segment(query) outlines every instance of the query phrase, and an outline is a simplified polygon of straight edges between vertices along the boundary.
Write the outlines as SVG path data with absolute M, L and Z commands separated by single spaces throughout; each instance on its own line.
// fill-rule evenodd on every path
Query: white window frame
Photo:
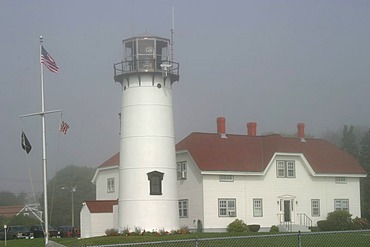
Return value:
M 179 180 L 186 179 L 187 177 L 187 162 L 185 161 L 179 161 L 181 162 L 177 162 L 177 179 Z
M 112 178 L 107 178 L 107 193 L 114 193 L 115 191 L 115 178 L 113 177 L 114 178 L 110 177 Z
M 346 184 L 347 182 L 346 177 L 335 177 L 335 183 L 340 184 Z
M 263 217 L 263 200 L 260 198 L 255 198 L 257 199 L 253 199 L 253 216 L 256 217 Z
M 312 199 L 311 202 L 311 216 L 314 217 L 320 217 L 320 199 Z
M 179 211 L 179 217 L 182 218 L 188 218 L 188 199 L 183 199 L 178 201 Z
M 295 161 L 289 160 L 277 160 L 276 163 L 276 176 L 279 178 L 295 178 L 296 176 Z
M 219 199 L 218 200 L 218 213 L 219 217 L 235 217 L 237 216 L 236 211 L 236 199 L 234 198 L 221 198 Z
M 336 211 L 341 210 L 349 212 L 349 199 L 334 199 L 334 210 Z
M 219 181 L 222 182 L 234 182 L 234 176 L 232 175 L 219 175 Z

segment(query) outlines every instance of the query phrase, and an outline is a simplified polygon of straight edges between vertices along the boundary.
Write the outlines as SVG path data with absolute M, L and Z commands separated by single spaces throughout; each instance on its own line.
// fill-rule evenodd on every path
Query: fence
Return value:
M 255 247 L 262 246 L 282 246 L 287 247 L 291 246 L 298 247 L 333 247 L 331 246 L 340 247 L 370 247 L 370 230 L 359 230 L 357 231 L 347 231 L 325 232 L 307 232 L 271 234 L 261 234 L 230 237 L 207 238 L 159 241 L 153 242 L 131 243 L 114 244 L 87 246 L 85 247 L 120 247 L 126 246 L 149 247 L 156 247 L 160 246 L 167 247 L 219 247 L 230 246 L 234 247 L 243 246 L 251 246 Z

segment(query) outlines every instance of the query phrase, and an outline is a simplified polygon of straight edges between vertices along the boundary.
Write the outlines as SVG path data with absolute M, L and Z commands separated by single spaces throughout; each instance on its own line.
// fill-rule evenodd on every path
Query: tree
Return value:
M 370 128 L 366 134 L 365 132 L 365 134 L 361 140 L 360 147 L 359 157 L 358 157 L 360 164 L 368 171 L 366 172 L 370 172 Z
M 1 191 L 0 194 L 0 206 L 12 206 L 21 205 L 25 205 L 26 201 L 26 194 L 24 193 L 23 192 L 17 195 L 11 192 L 7 191 Z
M 67 225 L 71 225 L 72 217 L 72 188 L 76 186 L 76 190 L 73 193 L 74 203 L 73 207 L 74 211 L 74 223 L 76 227 L 79 227 L 79 217 L 83 202 L 87 200 L 95 200 L 95 186 L 90 182 L 96 170 L 92 168 L 70 165 L 59 171 L 55 175 L 48 183 L 48 202 L 49 224 L 54 226 Z M 40 205 L 44 206 L 43 201 L 43 194 L 40 201 Z M 63 191 L 62 188 L 66 188 Z
M 365 134 L 361 140 L 360 150 L 358 159 L 360 163 L 364 168 L 367 171 L 368 175 L 366 178 L 362 178 L 361 181 L 361 200 L 362 216 L 370 220 L 370 177 L 369 172 L 370 174 L 370 128 L 369 131 Z
M 356 137 L 354 133 L 354 128 L 352 125 L 349 127 L 346 125 L 344 125 L 342 140 L 342 149 L 346 151 L 350 154 L 355 158 L 357 158 L 358 154 L 358 147 L 356 143 Z

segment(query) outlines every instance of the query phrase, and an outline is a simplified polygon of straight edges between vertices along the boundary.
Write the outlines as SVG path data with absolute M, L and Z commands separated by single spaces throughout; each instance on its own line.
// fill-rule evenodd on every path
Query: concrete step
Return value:
M 295 232 L 299 232 L 297 231 L 306 232 L 310 232 L 310 230 L 307 226 L 296 224 L 291 224 L 290 227 L 291 225 L 291 230 L 286 227 L 286 225 L 282 224 L 281 224 L 277 227 L 279 227 L 280 232 L 290 232 L 288 231 Z

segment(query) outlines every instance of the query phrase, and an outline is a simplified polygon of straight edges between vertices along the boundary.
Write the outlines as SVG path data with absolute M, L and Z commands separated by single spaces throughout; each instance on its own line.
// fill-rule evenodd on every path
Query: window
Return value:
M 334 202 L 334 206 L 336 212 L 338 210 L 349 211 L 349 200 L 347 199 L 335 199 Z
M 179 217 L 182 218 L 187 218 L 188 216 L 188 200 L 186 199 L 182 200 L 179 200 L 178 204 L 179 206 Z
M 182 162 L 177 162 L 177 178 L 178 180 L 182 179 L 186 179 L 187 175 L 186 165 L 186 161 L 180 161 Z
M 311 202 L 311 213 L 312 217 L 319 217 L 320 215 L 320 200 L 318 199 L 312 199 Z
M 346 183 L 346 178 L 344 177 L 336 177 L 335 179 L 335 183 L 344 184 Z
M 112 193 L 115 192 L 115 178 L 108 178 L 107 181 L 107 191 L 108 193 Z
M 234 180 L 234 176 L 232 175 L 220 175 L 219 177 L 219 181 L 222 182 L 233 182 Z
M 262 199 L 253 199 L 253 216 L 256 217 L 262 217 L 263 215 Z
M 277 177 L 283 177 L 294 178 L 295 176 L 295 162 L 293 161 L 277 161 Z
M 220 199 L 218 200 L 219 208 L 219 216 L 222 217 L 236 217 L 236 199 Z
M 162 195 L 162 182 L 164 173 L 162 173 L 157 171 L 153 171 L 148 173 L 147 172 L 148 178 L 148 179 L 150 182 L 150 195 Z

